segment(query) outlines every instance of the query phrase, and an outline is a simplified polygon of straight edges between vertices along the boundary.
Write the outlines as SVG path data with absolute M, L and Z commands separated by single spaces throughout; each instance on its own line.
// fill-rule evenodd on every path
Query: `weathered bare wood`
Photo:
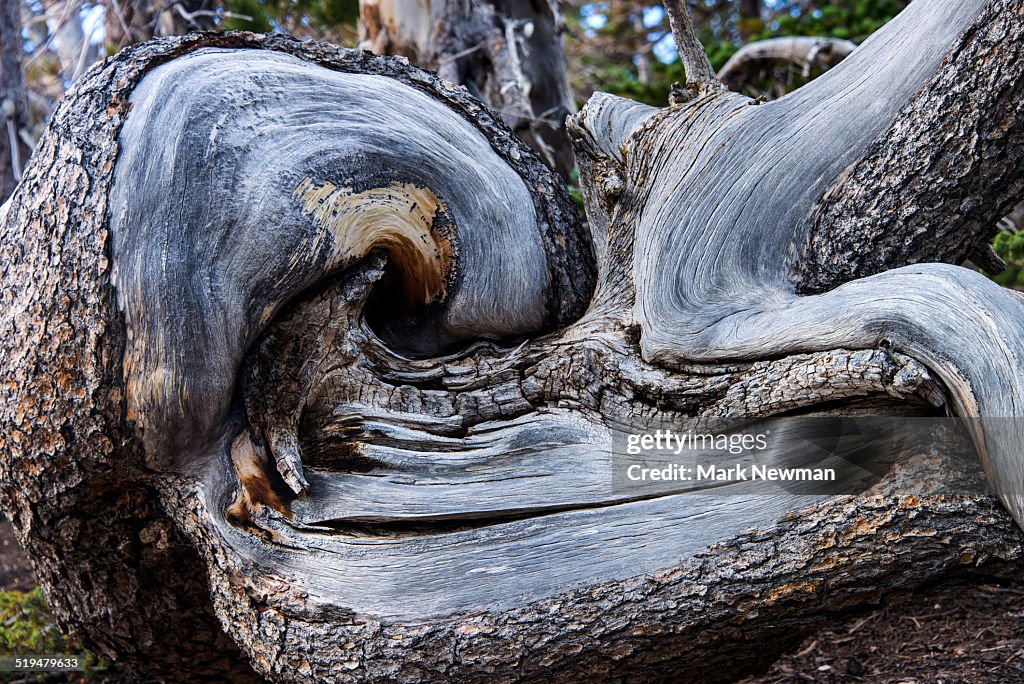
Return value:
M 687 9 L 685 0 L 671 0 L 663 4 L 679 54 L 680 59 L 685 69 L 687 82 L 697 84 L 718 84 L 718 81 L 702 44 L 697 36 Z
M 920 0 L 835 70 L 785 99 L 763 106 L 719 88 L 695 88 L 665 111 L 599 95 L 572 124 L 590 225 L 582 228 L 557 177 L 464 91 L 399 61 L 274 36 L 201 36 L 140 46 L 93 70 L 59 109 L 3 224 L 2 360 L 15 379 L 0 385 L 3 502 L 51 589 L 56 610 L 91 643 L 144 668 L 113 613 L 167 625 L 205 625 L 207 602 L 259 674 L 281 681 L 725 680 L 759 666 L 827 615 L 877 600 L 889 589 L 1021 557 L 1021 531 L 984 482 L 982 462 L 1002 503 L 1020 518 L 1023 489 L 1019 461 L 1024 304 L 981 277 L 948 265 L 906 267 L 851 282 L 820 296 L 800 296 L 792 277 L 821 197 L 893 127 L 903 109 L 998 16 L 1019 16 L 1019 2 Z M 843 496 L 800 488 L 764 493 L 739 484 L 668 491 L 609 487 L 612 434 L 813 412 L 936 414 L 936 407 L 967 417 L 970 434 L 946 437 L 940 448 L 905 442 L 890 447 L 895 464 L 867 491 Z M 145 599 L 133 606 L 116 590 L 87 593 L 142 557 L 162 569 L 180 549 L 179 538 L 203 560 L 210 595 L 185 560 L 170 602 L 159 600 L 136 568 L 124 576 Z M 139 539 L 104 556 L 67 554 L 55 524 L 65 519 L 80 534 Z M 962 147 L 950 157 L 972 165 L 980 147 Z M 166 653 L 153 661 L 181 673 L 187 668 Z M 1021 65 L 1005 64 L 999 78 L 1016 82 Z M 783 443 L 797 460 L 815 458 L 794 443 Z
M 635 202 L 637 251 L 633 265 L 637 294 L 636 311 L 644 359 L 666 365 L 697 361 L 716 362 L 845 346 L 859 348 L 887 343 L 921 360 L 944 381 L 961 416 L 1016 416 L 1022 403 L 1018 299 L 967 269 L 934 265 L 889 271 L 816 297 L 797 297 L 788 271 L 795 249 L 803 242 L 814 203 L 868 147 L 871 141 L 887 132 L 903 105 L 942 68 L 945 45 L 954 61 L 961 52 L 963 26 L 989 26 L 994 5 L 979 3 L 918 3 L 900 15 L 839 66 L 786 98 L 754 108 L 740 95 L 714 92 L 648 120 L 635 137 L 637 163 L 626 166 L 626 188 L 642 188 L 643 197 Z M 977 433 L 978 446 L 1005 503 L 1020 517 L 1024 509 L 1018 492 L 1024 473 L 1017 459 L 1016 435 Z M 927 42 L 929 51 L 900 35 L 912 25 Z M 1005 21 L 1013 22 L 1020 5 L 1000 5 Z M 791 157 L 788 151 L 814 145 L 816 154 Z M 757 191 L 765 188 L 794 187 L 799 194 Z M 1018 71 L 1004 73 L 1005 82 L 1016 83 Z M 849 108 L 854 99 L 875 105 Z M 731 188 L 723 201 L 722 182 Z
M 368 60 L 355 56 L 318 71 L 286 54 L 195 52 L 157 69 L 132 92 L 133 108 L 141 114 L 128 120 L 121 134 L 125 149 L 111 200 L 115 280 L 129 329 L 138 341 L 126 354 L 128 401 L 146 435 L 148 456 L 153 464 L 170 461 L 203 442 L 229 413 L 232 387 L 243 356 L 261 329 L 289 299 L 379 247 L 390 253 L 403 288 L 418 311 L 399 330 L 404 348 L 419 353 L 439 351 L 463 339 L 521 336 L 562 324 L 581 314 L 591 287 L 592 260 L 570 198 L 519 143 L 461 91 L 398 62 L 379 62 L 383 75 L 353 74 Z M 169 181 L 187 198 L 187 215 L 161 195 L 138 191 L 138 185 Z M 226 255 L 238 260 L 238 280 L 210 279 L 201 287 L 193 284 L 193 271 L 217 274 Z M 304 94 L 284 115 L 268 116 L 290 87 Z M 154 280 L 154 270 L 167 260 L 194 265 Z M 425 119 L 433 121 L 431 132 L 409 144 L 407 134 Z M 274 232 L 268 233 L 267 216 L 274 216 Z M 207 93 L 198 102 L 194 96 L 200 86 Z M 402 224 L 394 223 L 407 209 L 410 213 Z M 274 155 L 272 166 L 260 151 Z M 453 105 L 462 116 L 447 115 Z

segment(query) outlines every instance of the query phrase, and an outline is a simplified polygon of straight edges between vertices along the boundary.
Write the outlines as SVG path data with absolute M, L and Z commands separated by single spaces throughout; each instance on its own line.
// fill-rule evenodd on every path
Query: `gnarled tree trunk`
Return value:
M 1020 195 L 1024 4 L 1019 0 L 918 0 L 834 70 L 784 99 L 763 105 L 720 87 L 679 10 L 670 15 L 692 81 L 662 110 L 597 94 L 571 125 L 590 220 L 583 226 L 559 178 L 466 91 L 398 60 L 272 36 L 200 35 L 139 45 L 91 70 L 60 105 L 2 224 L 0 312 L 2 499 L 59 615 L 87 641 L 139 671 L 220 673 L 243 667 L 235 643 L 259 674 L 281 681 L 723 680 L 758 667 L 831 613 L 878 600 L 887 590 L 1021 556 L 1024 347 L 1024 302 L 976 273 L 936 262 L 963 260 Z M 662 488 L 613 484 L 624 452 L 620 438 L 663 428 L 719 430 L 739 419 L 752 431 L 790 433 L 774 447 L 799 462 L 814 461 L 813 432 L 790 426 L 793 414 L 835 417 L 882 411 L 905 416 L 951 412 L 966 418 L 967 433 L 932 446 L 891 440 L 871 486 L 848 493 L 752 489 L 743 481 Z M 213 639 L 211 611 L 230 638 Z

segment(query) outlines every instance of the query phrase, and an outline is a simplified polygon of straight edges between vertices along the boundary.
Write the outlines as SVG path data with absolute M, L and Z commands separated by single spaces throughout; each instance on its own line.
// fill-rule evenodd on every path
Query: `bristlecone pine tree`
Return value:
M 59 105 L 6 211 L 0 234 L 0 485 L 2 500 L 57 615 L 88 646 L 115 657 L 129 673 L 170 681 L 591 681 L 726 680 L 757 668 L 831 614 L 877 600 L 890 590 L 1021 557 L 1024 510 L 1024 393 L 1024 302 L 959 262 L 991 263 L 989 231 L 1024 192 L 1024 0 L 918 0 L 835 69 L 781 100 L 763 105 L 719 86 L 679 6 L 670 15 L 689 78 L 663 110 L 599 94 L 569 123 L 588 213 L 584 224 L 558 176 L 468 92 L 399 59 L 274 36 L 202 34 L 135 45 L 90 70 Z M 973 453 L 891 442 L 893 466 L 868 490 L 847 495 L 745 494 L 743 488 L 663 494 L 611 486 L 611 434 L 773 420 L 782 415 L 943 414 L 965 416 Z

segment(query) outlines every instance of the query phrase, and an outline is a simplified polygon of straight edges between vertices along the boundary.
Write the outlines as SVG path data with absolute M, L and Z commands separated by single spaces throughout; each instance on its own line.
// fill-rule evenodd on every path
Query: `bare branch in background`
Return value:
M 684 0 L 668 0 L 664 6 L 678 50 L 680 58 L 684 66 L 688 83 L 702 83 L 717 84 L 718 80 L 705 51 L 703 46 L 697 37 Z
M 817 63 L 829 66 L 836 64 L 853 52 L 857 45 L 851 41 L 831 38 L 798 36 L 778 38 L 755 42 L 745 45 L 730 58 L 718 73 L 718 79 L 731 86 L 751 70 L 767 62 L 792 62 L 802 66 L 804 79 L 809 77 L 812 66 Z

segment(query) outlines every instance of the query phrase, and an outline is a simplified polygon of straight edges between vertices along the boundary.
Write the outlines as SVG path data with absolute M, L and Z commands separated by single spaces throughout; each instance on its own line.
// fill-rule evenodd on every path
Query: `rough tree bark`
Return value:
M 1022 0 L 918 0 L 834 70 L 784 99 L 760 105 L 701 76 L 701 55 L 688 53 L 691 82 L 662 110 L 597 94 L 571 125 L 589 217 L 585 228 L 558 177 L 466 91 L 398 60 L 275 36 L 201 35 L 137 45 L 89 71 L 58 108 L 0 229 L 0 361 L 0 498 L 40 575 L 56 613 L 86 641 L 137 671 L 178 678 L 242 668 L 234 643 L 260 674 L 279 681 L 723 680 L 758 667 L 830 614 L 875 601 L 890 590 L 1021 557 L 1024 372 L 1024 301 L 975 273 L 933 260 L 961 258 L 1012 202 L 1024 127 L 1020 110 L 1024 9 Z M 753 492 L 740 484 L 672 491 L 610 488 L 613 433 L 771 421 L 797 413 L 839 416 L 881 411 L 920 416 L 950 411 L 966 418 L 968 459 L 951 436 L 937 447 L 892 442 L 893 465 L 866 491 L 842 495 L 803 491 Z M 925 200 L 937 185 L 961 198 L 958 224 L 945 204 Z M 922 225 L 961 246 L 916 238 Z M 213 637 L 211 608 L 230 639 Z M 685 14 L 672 27 L 688 46 Z
M 445 80 L 462 85 L 496 111 L 505 123 L 566 180 L 574 167 L 572 148 L 565 125 L 566 118 L 577 110 L 568 80 L 563 45 L 564 21 L 555 0 L 497 1 L 446 0 L 430 2 L 423 0 L 360 0 L 360 46 L 377 54 L 405 56 L 418 66 L 436 72 Z

